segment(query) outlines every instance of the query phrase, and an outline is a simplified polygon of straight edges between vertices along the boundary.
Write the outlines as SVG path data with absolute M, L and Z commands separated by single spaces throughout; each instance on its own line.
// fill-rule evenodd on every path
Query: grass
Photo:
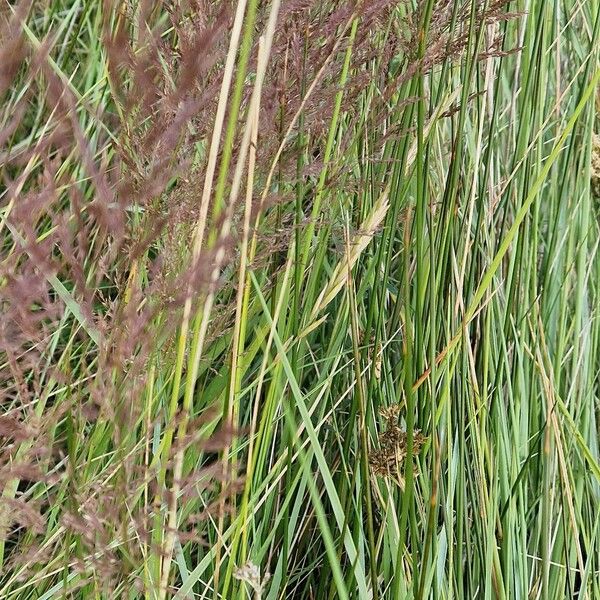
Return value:
M 596 0 L 353 2 L 113 3 L 52 0 L 2 6 L 0 270 L 1 460 L 0 598 L 11 599 L 93 598 L 330 599 L 600 598 L 599 309 L 598 110 L 600 106 L 600 3 Z

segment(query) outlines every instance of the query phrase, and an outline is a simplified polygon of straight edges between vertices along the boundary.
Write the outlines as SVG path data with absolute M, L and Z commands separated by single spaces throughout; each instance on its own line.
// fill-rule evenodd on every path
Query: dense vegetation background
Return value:
M 597 112 L 600 108 L 600 2 L 596 0 L 294 0 L 150 1 L 22 0 L 0 8 L 0 490 L 0 599 L 72 598 L 381 599 L 600 599 L 600 457 L 598 444 L 600 381 L 600 146 Z

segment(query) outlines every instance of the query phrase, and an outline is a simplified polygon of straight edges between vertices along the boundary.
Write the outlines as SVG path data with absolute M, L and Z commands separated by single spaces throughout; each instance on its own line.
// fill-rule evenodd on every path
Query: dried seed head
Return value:
M 400 414 L 400 404 L 396 403 L 391 405 L 380 408 L 379 413 L 386 423 L 387 427 L 391 427 L 395 423 L 397 422 Z
M 249 561 L 241 567 L 236 568 L 234 572 L 234 577 L 239 580 L 244 582 L 254 590 L 258 598 L 260 598 L 265 589 L 270 577 L 270 573 L 265 573 L 264 577 L 261 578 L 260 571 L 260 567 Z
M 370 453 L 369 460 L 372 471 L 377 475 L 388 478 L 398 482 L 402 487 L 403 481 L 401 474 L 402 468 L 407 452 L 408 435 L 397 424 L 399 412 L 399 405 L 395 404 L 381 410 L 380 412 L 386 421 L 386 428 L 378 437 L 379 447 Z M 413 437 L 413 456 L 417 455 L 421 450 L 427 438 L 419 430 L 415 430 Z

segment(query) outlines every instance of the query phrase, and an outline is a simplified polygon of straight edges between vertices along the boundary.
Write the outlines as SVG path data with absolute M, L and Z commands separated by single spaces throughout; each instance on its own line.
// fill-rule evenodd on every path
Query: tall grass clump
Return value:
M 0 7 L 0 599 L 260 599 L 600 599 L 600 385 L 600 2 L 596 0 L 197 0 L 149 1 L 20 0 Z

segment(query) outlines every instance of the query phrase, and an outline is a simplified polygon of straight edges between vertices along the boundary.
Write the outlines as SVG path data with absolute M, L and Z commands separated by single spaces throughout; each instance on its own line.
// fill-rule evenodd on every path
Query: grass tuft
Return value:
M 173 1 L 22 0 L 0 6 L 0 598 L 10 600 L 55 598 L 413 600 L 600 598 L 600 450 L 599 446 L 600 296 L 600 3 L 596 0 Z

